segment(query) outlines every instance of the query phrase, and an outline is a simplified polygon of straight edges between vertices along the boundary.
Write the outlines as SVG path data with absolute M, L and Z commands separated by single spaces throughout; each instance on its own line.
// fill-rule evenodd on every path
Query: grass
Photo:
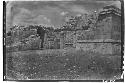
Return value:
M 31 79 L 36 80 L 59 80 L 72 80 L 76 79 L 81 80 L 94 80 L 99 79 L 103 80 L 116 79 L 120 78 L 121 72 L 120 68 L 121 66 L 121 56 L 105 55 L 97 53 L 87 51 L 85 52 L 81 50 L 69 49 L 54 49 L 52 50 L 34 50 L 15 52 L 10 52 L 6 54 L 7 58 L 7 74 L 6 78 L 9 80 L 27 80 Z

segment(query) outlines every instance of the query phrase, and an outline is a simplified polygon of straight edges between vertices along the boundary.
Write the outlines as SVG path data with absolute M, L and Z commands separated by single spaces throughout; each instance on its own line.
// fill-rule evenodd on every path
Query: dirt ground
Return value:
M 121 55 L 106 55 L 92 52 L 88 51 L 84 52 L 83 50 L 69 49 L 52 49 L 50 50 L 32 50 L 26 51 L 12 52 L 6 53 L 6 63 L 7 61 L 6 68 L 6 79 L 9 80 L 31 80 L 29 79 L 36 80 L 113 80 L 120 79 L 121 75 Z

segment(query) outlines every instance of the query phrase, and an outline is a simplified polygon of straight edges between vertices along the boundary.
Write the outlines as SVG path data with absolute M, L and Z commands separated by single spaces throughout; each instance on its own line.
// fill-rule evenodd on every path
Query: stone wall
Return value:
M 58 33 L 52 32 L 47 32 L 49 33 L 45 33 L 44 41 L 43 45 L 44 49 L 60 49 L 60 41 L 61 43 L 60 35 Z
M 76 49 L 82 49 L 84 51 L 90 51 L 103 54 L 120 54 L 121 52 L 121 45 L 119 44 L 105 43 L 77 43 L 76 45 Z
M 10 45 L 6 46 L 6 51 L 9 52 L 19 51 L 32 50 L 39 50 L 40 48 L 41 43 L 41 39 L 38 37 L 34 38 L 28 38 L 22 41 L 15 42 Z
M 36 50 L 40 49 L 40 46 L 41 42 L 40 44 L 41 40 L 40 37 L 38 37 L 36 29 L 25 30 L 21 29 L 17 29 L 17 30 L 10 31 L 12 32 L 12 35 L 11 36 L 7 36 L 6 39 L 6 51 L 8 52 L 13 51 L 17 51 L 32 50 Z
M 111 37 L 113 38 L 111 39 L 117 40 L 121 40 L 121 17 L 114 15 L 113 14 L 112 21 L 112 28 L 111 32 L 112 30 L 111 34 L 112 33 Z
M 12 32 L 12 38 L 13 36 L 15 40 L 13 41 L 19 41 L 23 39 L 27 38 L 31 35 L 36 35 L 37 33 L 35 29 L 30 29 L 32 30 L 27 30 L 25 31 L 21 30 L 17 30 Z

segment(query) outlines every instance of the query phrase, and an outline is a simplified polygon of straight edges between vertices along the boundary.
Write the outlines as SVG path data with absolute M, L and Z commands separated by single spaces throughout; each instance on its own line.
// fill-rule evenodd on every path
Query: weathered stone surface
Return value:
M 121 48 L 120 50 L 121 46 L 122 45 L 117 44 L 119 45 L 115 44 L 109 43 L 77 43 L 76 45 L 76 49 L 81 49 L 85 51 L 92 51 L 96 53 L 105 54 L 120 54 L 121 52 Z
M 36 37 L 37 38 L 28 38 L 22 41 L 18 41 L 14 43 L 9 46 L 6 46 L 6 51 L 8 52 L 19 51 L 32 50 L 36 50 L 40 49 L 40 44 L 41 40 L 40 39 Z

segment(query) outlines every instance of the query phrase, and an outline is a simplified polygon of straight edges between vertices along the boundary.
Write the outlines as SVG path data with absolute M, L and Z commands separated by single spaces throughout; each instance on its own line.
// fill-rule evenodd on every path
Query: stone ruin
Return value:
M 121 40 L 121 20 L 120 11 L 116 8 L 112 6 L 108 6 L 103 8 L 103 12 L 102 10 L 98 15 L 98 17 L 96 20 L 96 27 L 95 25 L 89 26 L 87 27 L 91 27 L 85 29 L 86 25 L 86 23 L 88 23 L 89 22 L 85 20 L 85 22 L 81 16 L 73 19 L 76 19 L 70 21 L 76 22 L 71 26 L 66 25 L 73 28 L 68 28 L 64 26 L 64 28 L 60 30 L 48 29 L 45 26 L 44 28 L 46 31 L 44 37 L 45 38 L 41 40 L 40 38 L 41 37 L 37 35 L 37 31 L 36 27 L 31 26 L 27 27 L 21 27 L 15 26 L 17 27 L 12 30 L 11 38 L 9 35 L 6 39 L 7 40 L 6 43 L 8 47 L 11 46 L 13 46 L 17 51 L 20 50 L 39 50 L 42 43 L 43 44 L 43 49 L 63 49 L 68 47 L 72 47 L 77 49 L 81 49 L 84 51 L 89 51 L 98 52 L 104 54 L 116 54 L 116 52 L 119 53 L 121 52 L 121 44 L 120 46 Z M 114 44 L 115 42 L 119 42 L 115 44 Z M 69 23 L 71 22 L 67 22 L 67 24 Z M 43 41 L 44 41 L 43 43 L 40 42 Z M 13 43 L 12 45 L 9 43 Z M 8 49 L 11 50 L 11 48 Z M 42 28 L 44 27 L 40 27 Z
M 98 18 L 96 25 L 97 26 L 93 29 L 83 30 L 79 29 L 63 31 L 64 35 L 65 33 L 64 39 L 63 48 L 66 48 L 68 46 L 73 47 L 77 49 L 82 49 L 84 51 L 89 51 L 98 52 L 104 54 L 120 54 L 121 52 L 121 18 L 120 14 L 119 9 L 118 9 L 113 6 L 106 6 L 108 7 L 104 7 L 103 11 L 100 12 Z M 117 11 L 114 11 L 115 10 Z

